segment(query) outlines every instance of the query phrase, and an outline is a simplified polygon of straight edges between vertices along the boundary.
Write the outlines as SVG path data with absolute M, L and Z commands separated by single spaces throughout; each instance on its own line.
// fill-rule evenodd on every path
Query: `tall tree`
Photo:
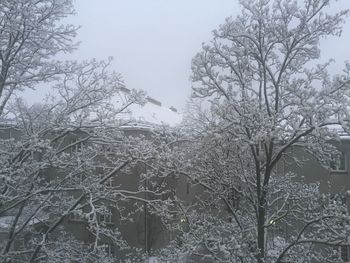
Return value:
M 44 103 L 27 106 L 20 98 L 7 105 L 8 114 L 12 117 L 10 122 L 2 122 L 0 133 L 1 154 L 0 159 L 1 192 L 0 199 L 0 219 L 5 220 L 5 235 L 2 239 L 0 258 L 5 262 L 13 260 L 26 260 L 33 262 L 44 260 L 49 262 L 57 257 L 61 258 L 80 257 L 78 252 L 83 250 L 82 241 L 93 242 L 87 245 L 79 261 L 85 261 L 95 253 L 99 252 L 100 247 L 106 243 L 119 247 L 126 247 L 115 226 L 109 228 L 104 225 L 110 221 L 115 222 L 117 206 L 126 199 L 133 199 L 137 193 L 112 184 L 122 171 L 129 170 L 136 165 L 136 155 L 143 148 L 134 146 L 133 154 L 130 150 L 130 145 L 135 144 L 134 140 L 125 138 L 120 127 L 130 121 L 124 118 L 119 119 L 131 104 L 143 102 L 143 92 L 130 91 L 127 95 L 120 91 L 124 88 L 119 75 L 108 71 L 109 63 L 93 61 L 79 63 L 69 63 L 72 71 L 64 75 L 62 82 L 58 81 L 52 89 L 54 96 L 48 96 Z M 89 229 L 79 228 L 78 233 L 62 229 L 62 225 L 67 221 L 68 217 L 76 218 Z M 62 247 L 58 238 L 61 230 L 69 233 L 65 241 L 70 243 L 69 247 Z M 95 238 L 87 240 L 78 240 L 79 232 L 86 233 L 91 232 Z M 108 220 L 101 219 L 101 215 Z M 105 242 L 99 241 L 104 238 Z
M 183 235 L 185 245 L 202 244 L 208 253 L 196 252 L 221 262 L 299 262 L 308 262 L 312 256 L 316 257 L 317 251 L 312 249 L 314 244 L 334 245 L 346 243 L 347 230 L 338 226 L 348 223 L 347 210 L 342 206 L 317 202 L 320 198 L 317 188 L 296 182 L 278 169 L 283 160 L 289 156 L 294 145 L 302 145 L 304 150 L 313 152 L 324 163 L 327 153 L 326 140 L 334 136 L 327 127 L 336 124 L 348 131 L 350 84 L 348 63 L 343 73 L 331 78 L 327 71 L 328 64 L 316 64 L 320 57 L 320 39 L 330 36 L 339 36 L 347 11 L 331 14 L 325 13 L 331 1 L 319 0 L 292 1 L 288 0 L 241 0 L 242 14 L 236 18 L 229 18 L 213 33 L 214 37 L 192 60 L 193 96 L 202 103 L 202 109 L 197 112 L 189 125 L 194 139 L 189 150 L 194 162 L 181 172 L 196 184 L 200 184 L 208 194 L 206 202 L 202 201 L 207 210 L 198 210 L 188 217 L 192 231 Z M 281 241 L 276 253 L 268 244 L 276 224 L 282 222 L 290 224 L 290 239 Z M 220 213 L 220 201 L 227 208 L 228 214 Z M 204 217 L 203 212 L 213 210 Z M 328 262 L 323 257 L 322 262 Z
M 155 144 L 136 138 L 128 138 L 120 128 L 130 121 L 124 116 L 130 105 L 144 103 L 145 93 L 126 89 L 120 75 L 110 70 L 110 61 L 98 61 L 94 60 L 79 62 L 71 61 L 65 62 L 55 61 L 55 56 L 63 52 L 70 52 L 76 48 L 74 39 L 78 27 L 61 24 L 64 18 L 73 13 L 72 0 L 0 0 L 0 175 L 0 217 L 1 223 L 0 262 L 64 262 L 73 259 L 80 262 L 97 262 L 96 257 L 102 262 L 109 262 L 103 250 L 106 245 L 115 246 L 119 251 L 127 245 L 122 239 L 116 223 L 117 217 L 129 219 L 127 214 L 133 211 L 125 209 L 127 200 L 144 203 L 157 203 L 144 198 L 144 192 L 160 196 L 164 190 L 154 189 L 150 192 L 146 189 L 137 189 L 137 180 L 133 190 L 127 189 L 122 185 L 113 184 L 122 173 L 134 171 L 139 162 L 147 163 L 157 153 Z M 26 89 L 37 89 L 44 85 L 51 87 L 50 94 L 41 103 L 28 106 L 17 92 Z M 70 231 L 65 228 L 68 218 L 78 219 L 80 226 Z M 83 233 L 91 237 L 82 241 L 76 237 Z

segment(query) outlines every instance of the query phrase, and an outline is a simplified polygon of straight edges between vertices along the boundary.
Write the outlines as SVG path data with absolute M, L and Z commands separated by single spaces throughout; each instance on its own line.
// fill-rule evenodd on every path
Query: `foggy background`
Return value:
M 201 50 L 202 43 L 210 41 L 212 37 L 212 30 L 216 29 L 229 15 L 236 16 L 240 11 L 237 0 L 83 0 L 75 0 L 76 15 L 66 20 L 70 23 L 81 26 L 76 40 L 81 42 L 80 47 L 72 54 L 64 58 L 81 60 L 90 58 L 106 59 L 110 56 L 114 56 L 113 69 L 122 74 L 127 87 L 131 89 L 143 89 L 151 96 L 168 106 L 174 106 L 181 111 L 185 106 L 191 91 L 191 83 L 189 79 L 191 72 L 191 60 L 194 55 Z M 333 58 L 337 61 L 330 68 L 331 73 L 335 74 L 342 69 L 346 58 L 350 56 L 350 22 L 348 18 L 341 38 L 333 38 L 322 41 L 321 50 L 321 57 L 323 61 Z M 24 93 L 28 103 L 39 102 L 47 89 L 42 89 L 34 91 Z M 350 8 L 350 0 L 341 0 L 331 5 L 332 11 Z

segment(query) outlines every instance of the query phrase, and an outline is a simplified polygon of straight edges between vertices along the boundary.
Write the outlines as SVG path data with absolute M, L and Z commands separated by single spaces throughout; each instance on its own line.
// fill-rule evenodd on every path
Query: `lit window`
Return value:
M 346 154 L 343 152 L 340 153 L 331 155 L 330 166 L 331 169 L 337 171 L 342 171 L 346 170 Z
M 276 225 L 276 221 L 272 219 L 271 219 L 269 223 L 271 224 L 269 225 L 275 226 Z

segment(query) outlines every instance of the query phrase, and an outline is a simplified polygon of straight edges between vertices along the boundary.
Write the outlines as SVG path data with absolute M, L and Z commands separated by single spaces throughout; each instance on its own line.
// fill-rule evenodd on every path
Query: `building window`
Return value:
M 82 139 L 74 138 L 70 141 L 71 146 L 70 149 L 71 154 L 72 153 L 79 153 L 83 152 L 84 148 L 84 142 L 78 142 Z
M 109 258 L 110 258 L 114 257 L 116 253 L 115 254 L 116 250 L 115 252 L 115 246 L 112 244 L 103 244 L 99 246 L 102 250 L 103 251 L 104 251 Z
M 79 172 L 73 175 L 75 180 L 76 180 L 77 183 L 81 183 L 84 182 L 85 178 L 86 180 L 86 175 L 82 172 L 79 171 Z
M 350 246 L 341 246 L 341 259 L 345 262 L 349 262 L 350 260 Z
M 337 154 L 333 154 L 331 155 L 330 166 L 331 170 L 336 171 L 345 171 L 347 167 L 346 162 L 346 154 L 343 152 Z
M 73 142 L 77 144 L 74 145 L 73 148 L 74 152 L 79 153 L 81 153 L 83 150 L 83 143 L 81 142 L 77 143 L 78 142 Z
M 80 222 L 84 221 L 84 216 L 80 213 L 77 211 L 75 211 L 69 214 L 69 221 L 74 222 Z
M 106 186 L 112 188 L 115 186 L 113 178 L 109 178 L 105 183 Z
M 112 212 L 110 208 L 109 209 L 103 212 L 99 213 L 98 214 L 98 218 L 100 223 L 110 224 L 113 223 L 112 218 Z
M 231 188 L 228 190 L 228 194 L 227 199 L 229 203 L 232 208 L 237 209 L 239 208 L 239 192 L 233 188 Z

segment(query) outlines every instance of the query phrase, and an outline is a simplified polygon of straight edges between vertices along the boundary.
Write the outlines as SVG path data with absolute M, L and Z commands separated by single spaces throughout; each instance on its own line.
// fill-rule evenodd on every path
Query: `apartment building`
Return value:
M 50 205 L 43 206 L 38 212 L 33 215 L 31 209 L 24 208 L 18 221 L 13 225 L 19 210 L 18 205 L 13 209 L 8 209 L 0 204 L 0 240 L 1 250 L 6 251 L 5 247 L 10 245 L 9 251 L 14 247 L 14 251 L 23 253 L 28 244 L 35 239 L 30 233 L 35 234 L 36 242 L 40 242 L 40 235 L 46 234 L 55 223 L 56 218 L 60 218 L 59 226 L 49 234 L 54 239 L 59 238 L 62 233 L 87 246 L 96 244 L 99 248 L 105 251 L 108 256 L 115 257 L 122 262 L 126 258 L 138 251 L 145 254 L 151 256 L 151 251 L 160 247 L 169 242 L 171 234 L 162 224 L 159 217 L 149 212 L 148 203 L 141 201 L 154 199 L 151 193 L 140 191 L 141 176 L 145 171 L 145 166 L 138 164 L 134 164 L 124 170 L 118 171 L 117 176 L 113 176 L 105 182 L 105 189 L 116 187 L 123 192 L 135 193 L 133 198 L 124 200 L 122 195 L 117 197 L 120 201 L 118 207 L 109 204 L 110 200 L 104 200 L 100 204 L 96 203 L 96 213 L 91 213 L 91 209 L 83 206 L 61 217 L 55 213 L 57 209 L 51 205 L 59 206 L 61 200 L 56 200 Z M 165 107 L 157 100 L 147 97 L 147 102 L 145 106 L 132 105 L 130 112 L 126 113 L 124 124 L 119 128 L 119 132 L 127 137 L 148 136 L 156 125 L 175 125 L 181 121 L 181 115 L 172 107 Z M 53 144 L 54 149 L 62 150 L 67 158 L 77 158 L 75 164 L 79 167 L 79 156 L 89 151 L 89 142 L 84 140 L 88 136 L 83 130 L 75 130 L 67 133 L 59 143 Z M 45 167 L 41 172 L 40 184 L 48 184 L 53 181 L 65 181 L 67 169 L 57 169 L 53 167 Z M 8 140 L 12 142 L 20 139 L 23 131 L 17 129 L 15 123 L 3 123 L 0 130 L 0 137 L 4 142 Z M 107 152 L 102 156 L 96 157 L 102 165 L 90 173 L 103 173 L 109 163 L 108 159 L 119 157 L 112 152 L 108 152 L 108 144 L 101 150 Z M 88 184 L 89 179 L 82 173 L 76 172 L 70 180 L 78 185 Z M 73 189 L 61 199 L 78 198 L 82 191 Z M 15 256 L 12 260 L 10 255 L 5 261 L 11 262 L 19 258 L 29 261 L 30 251 L 27 255 Z M 50 131 L 46 136 L 51 139 L 61 135 L 61 131 Z M 28 231 L 23 234 L 20 230 L 24 225 Z M 168 182 L 176 189 L 176 181 Z M 96 240 L 96 231 L 99 231 L 101 235 Z M 97 226 L 92 226 L 91 221 L 98 222 Z M 91 262 L 95 262 L 93 257 L 89 257 Z M 151 183 L 144 179 L 143 184 Z M 145 185 L 146 190 L 152 185 Z M 9 243 L 10 236 L 14 241 Z M 29 217 L 31 222 L 26 222 Z M 91 227 L 96 227 L 92 232 Z M 114 242 L 110 237 L 115 238 Z
M 327 161 L 320 161 L 314 154 L 307 150 L 301 145 L 292 147 L 286 156 L 277 167 L 279 174 L 288 174 L 293 175 L 294 182 L 301 182 L 308 185 L 316 185 L 320 193 L 326 195 L 338 200 L 344 205 L 346 205 L 348 210 L 350 209 L 350 136 L 344 133 L 339 133 L 339 137 L 336 139 L 329 140 L 329 144 L 335 147 L 329 154 Z M 271 246 L 274 246 L 273 241 L 278 245 L 283 246 L 287 244 L 283 241 L 289 239 L 291 232 L 291 226 L 298 227 L 302 226 L 297 222 L 285 223 L 282 219 L 282 223 L 273 222 L 269 229 Z M 333 249 L 338 252 L 342 262 L 350 262 L 350 246 L 334 246 Z M 319 250 L 322 251 L 323 246 L 319 244 Z
M 139 193 L 140 200 L 126 200 L 118 209 L 104 205 L 104 209 L 100 209 L 95 215 L 89 214 L 90 210 L 82 208 L 81 212 L 73 212 L 64 217 L 60 229 L 57 233 L 68 233 L 78 240 L 85 244 L 91 244 L 95 242 L 96 238 L 89 228 L 93 216 L 107 230 L 116 231 L 125 242 L 118 247 L 108 238 L 100 237 L 98 246 L 108 254 L 122 260 L 137 250 L 149 254 L 152 259 L 152 250 L 163 247 L 171 240 L 173 233 L 164 227 L 159 217 L 149 212 L 147 204 L 141 199 L 152 200 L 151 194 Z M 285 173 L 292 172 L 297 175 L 297 179 L 307 183 L 319 183 L 321 193 L 330 193 L 343 196 L 346 202 L 349 202 L 348 195 L 350 188 L 350 136 L 342 135 L 339 140 L 330 142 L 340 151 L 333 154 L 331 160 L 328 164 L 321 164 L 316 157 L 304 150 L 302 146 L 296 146 L 291 149 L 290 156 L 296 156 L 302 161 L 297 164 L 291 159 L 285 158 L 283 164 L 278 166 L 279 172 Z M 147 136 L 155 125 L 167 124 L 176 125 L 181 121 L 181 115 L 173 108 L 164 107 L 160 102 L 148 97 L 148 102 L 144 108 L 136 105 L 131 114 L 124 118 L 133 118 L 119 129 L 126 135 L 131 136 Z M 117 186 L 126 191 L 138 192 L 140 183 L 140 176 L 145 172 L 145 167 L 139 165 L 130 168 L 127 172 L 122 171 L 112 180 L 107 181 L 110 187 Z M 197 193 L 191 189 L 187 181 L 184 178 L 168 182 L 176 192 L 176 195 L 190 202 L 201 190 L 196 188 Z M 9 212 L 0 215 L 0 243 L 2 250 L 5 244 L 16 213 Z M 4 124 L 0 130 L 0 139 L 15 139 L 21 137 L 21 131 L 15 128 L 14 124 Z M 41 229 L 46 230 L 49 226 L 42 220 L 45 212 L 40 216 L 33 217 L 27 224 L 28 228 L 32 228 L 37 232 L 41 233 Z M 62 146 L 78 142 L 86 136 L 83 132 L 72 132 L 65 139 Z M 340 250 L 342 261 L 350 262 L 350 246 L 341 246 Z M 282 226 L 275 224 L 275 237 L 288 235 L 288 229 Z M 89 146 L 82 142 L 66 151 L 76 153 L 83 152 L 84 147 Z M 25 247 L 25 242 L 29 242 L 31 237 L 27 235 L 18 241 L 13 243 L 12 246 Z M 46 174 L 50 178 L 56 179 L 60 177 L 59 171 L 47 169 Z M 22 225 L 26 222 L 22 218 L 18 225 Z M 121 247 L 130 247 L 122 250 Z M 50 213 L 50 208 L 45 211 Z M 79 180 L 84 181 L 83 176 Z M 123 218 L 126 214 L 129 218 Z M 147 184 L 147 180 L 142 183 Z

